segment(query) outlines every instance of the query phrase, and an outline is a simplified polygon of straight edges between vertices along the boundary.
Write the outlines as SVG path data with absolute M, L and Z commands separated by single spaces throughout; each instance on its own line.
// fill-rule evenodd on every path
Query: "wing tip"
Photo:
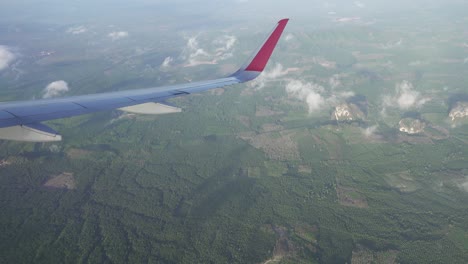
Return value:
M 289 20 L 288 18 L 283 18 L 285 19 L 280 20 L 277 25 L 258 51 L 257 53 L 245 69 L 245 71 L 249 71 L 262 72 L 268 62 L 270 57 L 274 50 Z
M 252 57 L 252 59 L 245 64 L 238 71 L 230 76 L 235 77 L 243 82 L 245 82 L 254 79 L 263 71 L 267 64 L 290 18 L 285 18 L 278 21 L 274 29 L 273 30 L 257 51 Z

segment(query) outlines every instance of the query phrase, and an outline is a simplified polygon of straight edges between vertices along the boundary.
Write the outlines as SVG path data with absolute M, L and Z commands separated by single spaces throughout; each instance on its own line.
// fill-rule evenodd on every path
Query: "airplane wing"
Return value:
M 166 99 L 226 86 L 245 82 L 255 79 L 264 69 L 289 19 L 284 19 L 279 21 L 269 36 L 258 50 L 238 71 L 227 77 L 211 80 L 177 85 L 142 89 L 130 90 L 60 98 L 29 101 L 0 102 L 0 139 L 35 142 L 61 141 L 61 136 L 51 128 L 41 123 L 44 121 L 80 115 L 106 110 L 117 109 L 128 112 L 146 114 L 160 114 L 180 112 L 179 108 L 165 104 Z

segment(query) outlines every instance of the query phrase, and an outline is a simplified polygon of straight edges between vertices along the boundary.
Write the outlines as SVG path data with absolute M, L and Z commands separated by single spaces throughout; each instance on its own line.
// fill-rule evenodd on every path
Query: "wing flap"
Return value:
M 177 113 L 182 111 L 183 110 L 177 107 L 165 104 L 152 102 L 148 102 L 150 103 L 146 103 L 122 108 L 119 108 L 119 110 L 132 113 L 141 114 L 147 114 L 156 115 L 160 114 Z
M 8 127 L 0 128 L 0 139 L 19 141 L 36 142 L 50 142 L 59 141 L 63 138 L 58 133 L 49 127 L 39 123 L 34 124 L 24 125 L 19 125 Z

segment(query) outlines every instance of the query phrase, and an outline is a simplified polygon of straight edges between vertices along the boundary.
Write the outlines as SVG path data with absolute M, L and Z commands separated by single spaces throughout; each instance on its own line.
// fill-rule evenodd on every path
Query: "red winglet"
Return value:
M 250 63 L 245 69 L 245 71 L 251 71 L 262 72 L 264 69 L 283 31 L 288 23 L 289 19 L 283 19 L 278 22 L 278 24 L 271 34 Z

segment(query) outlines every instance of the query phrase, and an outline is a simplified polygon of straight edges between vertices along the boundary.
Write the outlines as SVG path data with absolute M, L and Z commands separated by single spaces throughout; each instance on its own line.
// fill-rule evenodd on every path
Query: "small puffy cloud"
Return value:
M 86 27 L 82 26 L 78 26 L 76 27 L 72 27 L 68 28 L 66 32 L 70 34 L 76 35 L 81 34 L 87 32 L 88 29 Z
M 285 36 L 285 40 L 287 41 L 291 41 L 290 40 L 294 39 L 294 35 L 290 33 L 289 33 Z
M 380 44 L 380 47 L 383 49 L 391 49 L 395 48 L 400 47 L 402 46 L 404 41 L 403 40 L 401 37 L 398 41 L 390 41 L 386 43 Z
M 333 92 L 331 96 L 326 99 L 327 103 L 331 106 L 335 106 L 340 104 L 347 99 L 355 95 L 355 93 L 351 91 L 343 91 L 339 92 Z
M 366 6 L 363 2 L 357 1 L 355 1 L 354 4 L 356 7 L 361 8 L 365 8 Z
M 166 68 L 170 67 L 171 63 L 173 62 L 173 58 L 169 56 L 167 57 L 166 57 L 160 67 L 162 68 Z
M 362 129 L 362 132 L 365 137 L 369 137 L 373 135 L 374 135 L 377 130 L 378 126 L 376 125 L 372 126 L 371 126 L 364 129 Z
M 422 61 L 418 60 L 415 61 L 412 61 L 408 63 L 408 66 L 412 66 L 413 67 L 418 66 L 422 66 L 420 65 L 427 64 Z
M 460 184 L 460 187 L 464 190 L 468 192 L 468 177 L 464 178 L 466 179 L 466 181 Z
M 309 113 L 311 113 L 321 109 L 325 102 L 324 98 L 318 93 L 311 91 L 305 98 L 305 100 L 307 104 L 309 109 Z
M 270 81 L 274 81 L 274 80 L 287 74 L 289 72 L 283 68 L 282 64 L 278 63 L 270 70 L 262 72 L 262 74 L 252 81 L 249 84 L 250 87 L 253 87 L 259 90 L 265 87 L 266 83 Z
M 16 57 L 6 46 L 1 46 L 0 44 L 0 71 L 6 69 L 10 64 L 10 63 L 14 61 Z
M 206 51 L 199 43 L 198 36 L 194 36 L 187 39 L 187 43 L 184 49 L 181 54 L 180 58 L 185 61 L 185 66 L 188 67 L 200 65 L 205 64 L 216 64 L 220 61 L 225 60 L 233 56 L 233 49 L 237 41 L 236 37 L 232 35 L 224 35 L 206 44 L 211 51 Z
M 65 81 L 61 80 L 57 81 L 55 81 L 49 84 L 43 91 L 43 98 L 49 98 L 56 97 L 68 91 L 69 91 L 69 89 L 68 85 Z
M 419 107 L 426 103 L 430 99 L 421 97 L 420 92 L 414 90 L 414 88 L 411 82 L 405 80 L 400 83 L 397 83 L 395 87 L 395 96 L 384 96 L 383 100 L 384 102 L 384 106 L 391 107 L 397 107 L 402 110 L 406 110 Z
M 212 62 L 212 57 L 203 49 L 199 47 L 198 39 L 197 35 L 192 37 L 188 38 L 186 46 L 182 52 L 181 57 L 182 59 L 186 61 L 186 67 L 194 66 L 202 64 L 214 64 L 213 60 Z
M 199 50 L 199 49 L 198 45 L 199 46 L 197 38 L 197 36 L 193 36 L 193 37 L 188 38 L 186 46 L 186 48 L 190 50 L 191 51 L 195 51 Z M 203 51 L 202 49 L 203 53 L 206 53 Z
M 129 33 L 125 31 L 114 31 L 116 32 L 112 32 L 108 34 L 108 38 L 109 37 L 114 41 L 120 39 L 125 38 L 129 36 Z
M 329 78 L 329 85 L 330 85 L 332 89 L 334 89 L 341 85 L 341 81 L 339 77 L 339 75 L 333 75 L 333 76 Z
M 400 95 L 397 99 L 397 102 L 400 108 L 403 109 L 408 109 L 415 105 L 416 104 L 418 104 L 417 100 L 419 96 L 419 92 L 408 90 L 402 90 Z
M 233 56 L 232 50 L 234 46 L 237 41 L 236 37 L 232 35 L 224 35 L 213 42 L 214 45 L 218 46 L 217 50 L 216 48 L 216 60 L 224 60 Z
M 333 107 L 338 105 L 344 102 L 348 98 L 354 96 L 354 92 L 348 91 L 341 91 L 341 92 L 331 90 L 331 95 L 325 97 L 326 92 L 324 87 L 318 84 L 310 82 L 303 82 L 299 80 L 291 80 L 286 86 L 285 88 L 288 95 L 299 100 L 303 101 L 307 104 L 309 113 L 313 113 L 323 109 L 327 107 Z
M 347 23 L 359 21 L 361 20 L 361 17 L 344 17 L 340 18 L 336 18 L 335 21 L 341 23 Z
M 219 52 L 224 52 L 228 51 L 233 48 L 234 44 L 236 43 L 237 39 L 235 36 L 231 35 L 225 35 L 213 41 L 214 44 L 220 46 L 216 51 Z
M 291 80 L 286 86 L 286 91 L 289 95 L 298 99 L 306 102 L 308 106 L 309 113 L 312 113 L 320 109 L 325 106 L 326 102 L 325 98 L 320 94 L 324 89 L 322 86 L 312 83 L 304 83 L 298 80 Z

